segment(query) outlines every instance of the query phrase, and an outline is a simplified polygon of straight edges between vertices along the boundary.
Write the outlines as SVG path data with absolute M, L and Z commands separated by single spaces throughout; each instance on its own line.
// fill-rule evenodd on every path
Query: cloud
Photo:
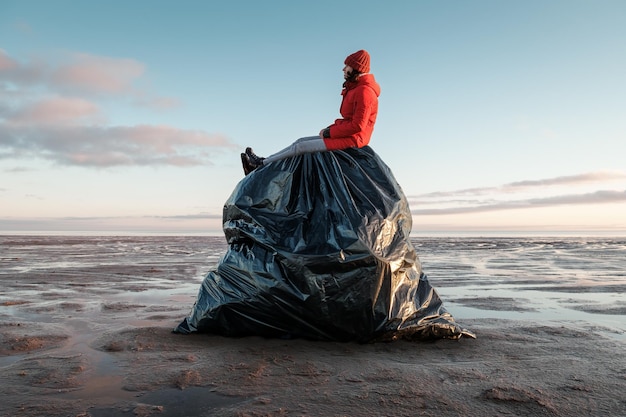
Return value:
M 33 128 L 26 126 L 0 126 L 0 158 L 40 158 L 64 165 L 95 167 L 166 165 L 182 167 L 209 164 L 209 149 L 229 148 L 234 146 L 222 135 L 212 135 L 199 131 L 179 129 L 167 126 L 136 126 L 132 127 L 90 126 L 64 126 L 58 125 Z
M 71 58 L 71 62 L 62 64 L 50 72 L 50 79 L 55 86 L 63 91 L 112 94 L 129 93 L 133 91 L 133 83 L 145 73 L 145 66 L 137 60 L 106 57 L 83 54 L 74 54 Z
M 626 173 L 617 171 L 605 171 L 599 172 L 586 173 L 578 175 L 557 177 L 548 179 L 538 180 L 529 180 L 510 183 L 503 186 L 504 189 L 511 189 L 518 190 L 522 188 L 527 188 L 560 185 L 577 185 L 586 183 L 601 182 L 609 180 L 620 179 L 626 178 Z
M 43 200 L 44 200 L 44 198 L 38 195 L 34 194 L 25 194 L 24 197 L 28 199 Z
M 200 214 L 175 215 L 165 216 L 150 216 L 157 219 L 185 220 L 210 219 L 222 220 L 224 216 L 220 213 L 221 214 L 198 213 Z
M 0 218 L 0 231 L 28 232 L 41 232 L 56 231 L 89 233 L 102 232 L 106 234 L 122 230 L 126 233 L 130 232 L 151 234 L 163 232 L 168 233 L 218 234 L 222 235 L 222 214 L 199 213 L 187 215 L 171 216 L 91 216 L 77 217 L 73 216 L 63 217 Z
M 490 204 L 477 204 L 473 205 L 427 209 L 417 209 L 411 210 L 412 214 L 417 215 L 429 215 L 462 214 L 516 209 L 531 208 L 548 207 L 564 205 L 576 205 L 626 202 L 626 190 L 622 191 L 602 190 L 591 193 L 566 195 L 520 200 L 495 202 Z
M 14 71 L 19 66 L 17 62 L 18 61 L 13 60 L 3 49 L 0 49 L 0 71 L 7 73 L 11 72 L 9 71 Z
M 21 20 L 17 20 L 13 25 L 14 28 L 19 32 L 24 34 L 29 35 L 33 34 L 33 30 L 29 23 L 26 23 L 28 22 Z
M 99 109 L 94 103 L 80 98 L 64 97 L 55 97 L 53 98 L 47 98 L 32 104 L 24 106 L 11 112 L 5 112 L 5 124 L 12 126 L 53 125 L 63 125 L 74 124 L 92 119 L 100 113 Z
M 43 89 L 48 92 L 77 94 L 132 95 L 142 93 L 133 86 L 145 73 L 145 65 L 133 59 L 98 56 L 81 53 L 61 54 L 56 58 L 60 62 L 52 62 L 40 59 L 22 63 L 12 57 L 4 50 L 0 49 L 0 83 L 9 83 L 19 89 L 32 88 Z
M 178 99 L 169 97 L 151 97 L 149 96 L 145 97 L 142 95 L 138 95 L 138 97 L 133 100 L 133 104 L 134 104 L 140 107 L 143 107 L 155 110 L 166 110 L 178 107 L 180 106 L 180 102 Z
M 461 196 L 477 196 L 498 193 L 513 193 L 528 190 L 535 188 L 551 186 L 571 186 L 589 183 L 626 179 L 626 172 L 618 171 L 601 171 L 569 176 L 563 176 L 545 179 L 535 180 L 527 180 L 510 183 L 495 187 L 472 188 L 445 192 L 435 192 L 413 196 L 409 197 L 414 199 L 429 198 L 445 198 L 450 197 L 455 198 Z
M 453 191 L 429 193 L 408 197 L 411 207 L 421 207 L 411 211 L 416 215 L 434 215 L 461 214 L 499 211 L 504 210 L 559 206 L 564 205 L 578 205 L 626 202 L 626 191 L 620 191 L 625 184 L 626 172 L 620 171 L 600 171 L 568 176 L 563 176 L 544 179 L 519 181 L 505 184 L 500 186 L 464 189 Z M 584 185 L 588 188 L 581 193 L 565 192 L 564 188 L 578 187 Z M 593 191 L 588 189 L 589 184 L 599 183 L 604 189 Z M 607 189 L 606 186 L 610 181 L 619 184 L 616 189 Z M 549 195 L 555 186 L 559 187 L 560 195 Z M 521 194 L 521 198 L 512 198 L 516 193 Z
M 46 79 L 46 75 L 49 71 L 45 63 L 39 61 L 31 62 L 27 64 L 23 64 L 16 60 L 10 57 L 6 51 L 0 49 L 0 86 L 7 88 L 10 86 L 15 89 L 33 88 L 39 85 L 45 84 Z
M 35 94 L 39 95 L 43 92 L 49 95 L 73 95 L 81 97 L 111 97 L 128 99 L 131 104 L 156 110 L 164 110 L 180 106 L 180 101 L 172 97 L 156 96 L 149 91 L 136 87 L 146 73 L 146 68 L 144 64 L 132 59 L 99 56 L 81 53 L 67 54 L 60 54 L 60 62 L 52 62 L 45 60 L 35 60 L 23 63 L 13 58 L 4 50 L 0 49 L 0 91 L 4 91 L 4 95 L 11 94 L 15 96 L 20 95 L 24 97 Z
M 107 124 L 107 117 L 94 100 L 101 97 L 111 100 L 122 100 L 135 105 L 155 109 L 168 109 L 178 105 L 178 99 L 155 96 L 134 86 L 146 72 L 144 64 L 135 60 L 80 54 L 64 55 L 61 62 L 36 61 L 21 63 L 0 48 L 0 159 L 19 158 L 37 158 L 63 165 L 94 167 L 165 165 L 181 167 L 211 164 L 209 158 L 213 151 L 236 147 L 225 136 L 161 125 L 112 126 Z
M 29 168 L 17 166 L 16 167 L 8 168 L 4 169 L 3 172 L 11 173 L 28 172 L 34 170 L 31 168 Z
M 158 216 L 137 216 L 133 217 L 125 216 L 83 216 L 79 217 L 75 216 L 71 216 L 55 218 L 53 219 L 60 221 L 100 221 L 126 219 L 153 219 L 176 220 L 200 220 L 213 219 L 222 220 L 223 216 L 221 213 L 217 214 L 212 214 L 205 212 L 204 213 Z

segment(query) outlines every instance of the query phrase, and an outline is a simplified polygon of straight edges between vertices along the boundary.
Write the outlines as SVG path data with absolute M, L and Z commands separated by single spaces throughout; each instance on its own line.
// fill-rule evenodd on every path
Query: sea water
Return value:
M 422 262 L 423 269 L 440 295 L 449 311 L 459 320 L 463 318 L 485 318 L 527 320 L 539 324 L 558 323 L 602 332 L 623 339 L 626 333 L 626 238 L 535 237 L 531 238 L 421 238 L 413 240 Z
M 460 322 L 471 319 L 510 319 L 542 324 L 558 324 L 602 333 L 626 341 L 626 237 L 412 237 L 424 272 L 441 297 L 447 310 Z M 23 298 L 36 298 L 44 290 L 47 274 L 66 277 L 74 286 L 57 285 L 50 293 L 61 295 L 66 291 L 76 291 L 76 281 L 100 286 L 99 291 L 107 291 L 106 283 L 111 282 L 119 288 L 129 288 L 120 295 L 120 302 L 148 304 L 183 303 L 191 307 L 204 275 L 216 266 L 228 246 L 223 236 L 24 236 L 0 235 L 0 281 L 23 282 L 24 286 L 17 288 Z M 0 300 L 11 310 L 10 301 L 18 295 L 14 287 L 10 293 L 0 289 Z M 36 281 L 37 285 L 28 284 L 29 279 Z

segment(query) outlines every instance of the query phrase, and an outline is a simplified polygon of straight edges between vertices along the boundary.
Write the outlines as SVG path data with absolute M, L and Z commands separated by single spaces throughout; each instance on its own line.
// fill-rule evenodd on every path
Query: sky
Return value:
M 222 208 L 243 175 L 239 154 L 249 145 L 260 155 L 272 154 L 300 137 L 314 135 L 338 118 L 344 58 L 362 48 L 371 54 L 371 72 L 381 86 L 378 119 L 370 145 L 388 165 L 406 195 L 413 215 L 413 231 L 418 234 L 457 233 L 602 233 L 626 235 L 626 2 L 622 0 L 533 0 L 279 1 L 68 1 L 0 0 L 0 233 L 144 233 L 221 234 Z

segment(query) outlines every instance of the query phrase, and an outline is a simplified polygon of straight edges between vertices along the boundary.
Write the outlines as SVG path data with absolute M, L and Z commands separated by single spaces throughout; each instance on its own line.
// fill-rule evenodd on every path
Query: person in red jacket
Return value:
M 370 70 L 370 54 L 364 50 L 360 50 L 345 58 L 343 71 L 345 81 L 341 93 L 343 97 L 340 109 L 341 118 L 319 132 L 319 135 L 300 138 L 284 149 L 266 158 L 262 158 L 256 155 L 250 147 L 246 148 L 245 153 L 241 154 L 242 164 L 246 175 L 262 165 L 282 159 L 308 153 L 337 150 L 355 147 L 359 148 L 368 145 L 373 131 L 378 111 L 378 98 L 380 94 L 380 87 Z

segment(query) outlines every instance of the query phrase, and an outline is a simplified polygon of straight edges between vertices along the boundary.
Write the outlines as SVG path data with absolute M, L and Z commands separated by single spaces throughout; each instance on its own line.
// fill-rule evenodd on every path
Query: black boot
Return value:
M 258 167 L 259 166 L 263 165 L 264 158 L 257 156 L 253 151 L 251 147 L 247 147 L 245 151 L 245 152 L 248 156 L 251 162 Z
M 252 165 L 248 155 L 245 153 L 241 153 L 241 157 L 242 165 L 244 172 L 246 176 L 256 168 Z

